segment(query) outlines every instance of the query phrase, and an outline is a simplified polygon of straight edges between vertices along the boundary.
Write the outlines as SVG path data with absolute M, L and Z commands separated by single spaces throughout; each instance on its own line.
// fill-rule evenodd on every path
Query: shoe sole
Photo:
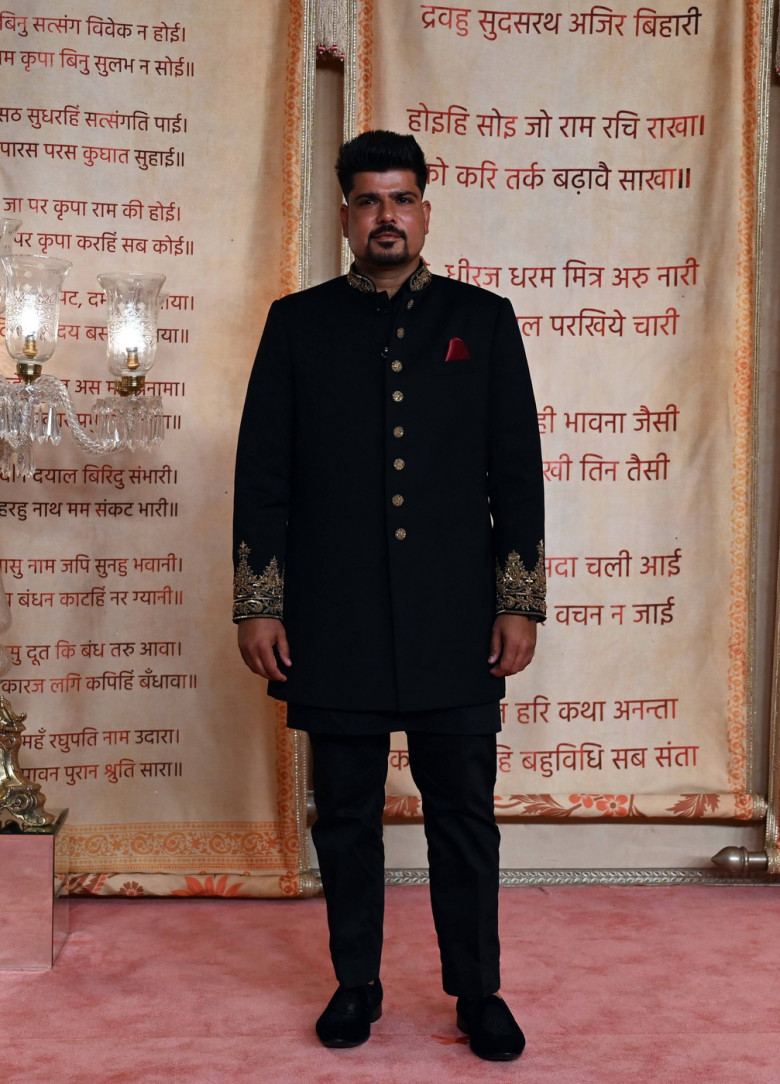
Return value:
M 483 1060 L 496 1061 L 510 1061 L 519 1058 L 522 1052 L 515 1052 L 483 1054 L 474 1049 L 472 1045 L 471 1049 L 473 1053 Z

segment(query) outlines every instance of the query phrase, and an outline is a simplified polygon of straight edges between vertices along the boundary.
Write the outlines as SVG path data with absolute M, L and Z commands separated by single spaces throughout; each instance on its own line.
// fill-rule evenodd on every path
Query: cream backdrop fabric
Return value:
M 108 391 L 104 343 L 105 312 L 96 273 L 113 270 L 162 271 L 167 277 L 156 367 L 149 378 L 166 403 L 167 434 L 154 455 L 126 453 L 98 463 L 86 460 L 65 435 L 59 448 L 42 447 L 33 479 L 0 482 L 0 564 L 14 620 L 6 639 L 16 664 L 0 683 L 16 710 L 29 714 L 21 765 L 43 786 L 49 809 L 67 807 L 72 889 L 93 892 L 293 895 L 302 889 L 299 760 L 294 742 L 260 682 L 242 667 L 231 622 L 230 527 L 234 446 L 246 382 L 269 302 L 299 285 L 303 4 L 136 0 L 132 5 L 73 0 L 66 9 L 22 3 L 0 15 L 2 214 L 23 219 L 17 247 L 73 260 L 61 312 L 61 342 L 46 370 L 67 380 L 81 411 L 88 414 L 97 391 Z
M 537 393 L 547 478 L 549 614 L 531 670 L 509 681 L 499 751 L 498 811 L 511 816 L 580 817 L 761 817 L 765 803 L 751 792 L 748 652 L 754 278 L 761 3 L 591 4 L 550 0 L 517 10 L 357 0 L 357 130 L 371 126 L 414 132 L 430 162 L 431 231 L 424 254 L 435 272 L 475 283 L 511 297 L 523 332 Z M 391 757 L 388 812 L 401 816 L 420 812 L 401 734 Z

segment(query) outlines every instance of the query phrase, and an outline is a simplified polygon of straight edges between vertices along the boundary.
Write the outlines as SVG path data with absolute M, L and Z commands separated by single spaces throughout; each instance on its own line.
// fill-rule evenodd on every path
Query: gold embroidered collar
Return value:
M 347 274 L 347 280 L 350 286 L 363 293 L 377 293 L 375 283 L 368 277 L 359 272 L 353 262 Z M 431 282 L 433 277 L 427 266 L 422 262 L 408 280 L 409 290 L 417 292 L 427 287 Z

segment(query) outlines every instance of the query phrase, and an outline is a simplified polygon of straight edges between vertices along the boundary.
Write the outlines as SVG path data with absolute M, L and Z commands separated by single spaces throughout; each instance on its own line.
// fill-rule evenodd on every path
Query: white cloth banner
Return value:
M 366 0 L 358 4 L 358 127 L 384 127 L 415 134 L 430 163 L 431 231 L 424 254 L 434 272 L 492 289 L 511 298 L 523 333 L 536 388 L 547 480 L 549 612 L 532 668 L 508 683 L 500 741 L 497 809 L 511 816 L 759 817 L 765 804 L 751 793 L 748 672 L 751 413 L 761 3 L 591 4 L 550 0 L 517 10 Z M 398 815 L 419 810 L 401 734 L 393 754 L 388 809 Z
M 164 399 L 167 432 L 160 450 L 88 462 L 65 434 L 59 448 L 41 447 L 34 477 L 0 482 L 0 564 L 14 620 L 6 639 L 15 663 L 0 685 L 16 711 L 28 714 L 21 766 L 44 790 L 49 808 L 69 807 L 68 838 L 74 887 L 94 891 L 279 895 L 299 892 L 301 815 L 295 740 L 238 655 L 231 618 L 231 519 L 233 456 L 244 391 L 268 304 L 299 284 L 303 4 L 137 0 L 132 4 L 73 0 L 66 9 L 23 3 L 0 14 L 2 215 L 23 219 L 15 249 L 58 256 L 74 262 L 64 287 L 59 346 L 47 370 L 65 379 L 86 421 L 94 399 L 111 391 L 105 360 L 105 307 L 96 274 L 103 271 L 161 271 L 167 276 L 156 366 L 147 384 Z

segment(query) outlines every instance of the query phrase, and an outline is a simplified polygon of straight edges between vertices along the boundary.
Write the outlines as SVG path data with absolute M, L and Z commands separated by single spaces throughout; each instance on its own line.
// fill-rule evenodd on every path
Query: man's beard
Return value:
M 399 231 L 394 235 L 403 241 L 402 247 L 383 248 L 381 243 L 374 238 L 370 236 L 368 248 L 370 257 L 374 263 L 390 266 L 408 261 L 409 253 L 406 236 Z

